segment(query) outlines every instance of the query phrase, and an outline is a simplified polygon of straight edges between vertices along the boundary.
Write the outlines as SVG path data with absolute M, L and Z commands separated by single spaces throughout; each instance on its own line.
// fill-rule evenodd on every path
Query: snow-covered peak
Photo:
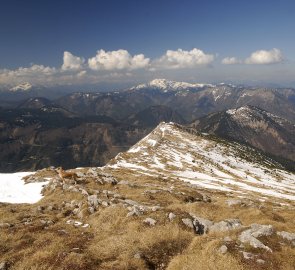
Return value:
M 180 82 L 172 81 L 164 79 L 155 79 L 146 84 L 141 84 L 130 89 L 134 90 L 138 90 L 146 88 L 150 88 L 157 89 L 165 91 L 171 91 L 184 90 L 200 88 L 207 87 L 212 87 L 214 86 L 210 84 L 190 83 L 184 82 Z
M 227 114 L 232 115 L 244 115 L 249 116 L 249 114 L 253 112 L 253 109 L 248 106 L 244 106 L 239 108 L 234 109 L 230 109 L 226 111 Z
M 32 87 L 33 86 L 29 83 L 27 82 L 23 82 L 25 83 L 22 83 L 14 87 L 10 88 L 10 91 L 27 91 L 31 89 Z

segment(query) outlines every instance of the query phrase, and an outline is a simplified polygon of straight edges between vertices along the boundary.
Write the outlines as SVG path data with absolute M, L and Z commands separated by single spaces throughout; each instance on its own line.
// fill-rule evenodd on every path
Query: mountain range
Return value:
M 127 149 L 150 132 L 156 126 L 162 121 L 183 124 L 193 127 L 201 132 L 213 134 L 228 139 L 240 142 L 264 151 L 291 169 L 294 169 L 294 153 L 295 89 L 272 89 L 238 86 L 230 84 L 196 84 L 156 79 L 146 84 L 142 84 L 120 91 L 104 93 L 90 93 L 80 92 L 72 93 L 53 99 L 46 98 L 43 92 L 37 92 L 42 96 L 35 96 L 11 103 L 3 101 L 0 118 L 1 140 L 1 171 L 7 171 L 39 169 L 47 166 L 59 164 L 66 168 L 78 166 L 101 166 L 121 151 Z M 34 94 L 27 83 L 18 87 L 23 89 L 10 91 L 10 95 L 17 95 L 24 92 Z

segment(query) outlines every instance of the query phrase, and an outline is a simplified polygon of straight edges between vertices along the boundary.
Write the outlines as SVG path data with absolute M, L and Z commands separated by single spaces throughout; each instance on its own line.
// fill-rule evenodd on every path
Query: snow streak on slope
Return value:
M 48 181 L 33 183 L 26 184 L 22 179 L 22 177 L 32 174 L 27 172 L 21 172 L 19 173 L 11 173 L 13 174 L 1 173 L 0 176 L 0 202 L 15 203 L 34 203 L 38 201 L 42 198 L 41 192 L 42 188 Z
M 291 200 L 295 200 L 295 175 L 283 170 L 280 165 L 269 159 L 253 149 L 236 143 L 232 143 L 212 137 L 200 134 L 195 134 L 188 130 L 176 124 L 170 123 L 161 123 L 155 130 L 131 148 L 128 152 L 119 154 L 108 167 L 119 169 L 130 170 L 131 173 L 165 177 L 170 179 L 186 181 L 204 188 L 219 190 L 229 192 L 236 192 L 243 196 L 252 195 L 268 196 Z

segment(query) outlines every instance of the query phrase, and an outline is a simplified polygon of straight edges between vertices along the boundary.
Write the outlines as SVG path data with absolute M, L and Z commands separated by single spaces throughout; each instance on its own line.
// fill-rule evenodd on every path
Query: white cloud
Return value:
M 144 68 L 148 66 L 150 61 L 150 59 L 145 57 L 143 54 L 140 54 L 132 56 L 130 54 L 127 50 L 122 50 L 122 49 L 115 51 L 105 51 L 101 49 L 101 50 L 97 51 L 97 52 L 96 56 L 89 59 L 88 60 L 88 64 L 90 69 L 97 70 L 122 70 L 126 69 L 131 70 Z
M 248 64 L 270 64 L 279 63 L 283 61 L 283 55 L 281 51 L 278 49 L 274 48 L 268 51 L 266 50 L 259 50 L 252 53 L 250 57 L 245 60 L 245 63 Z
M 84 58 L 79 57 L 75 56 L 71 53 L 67 51 L 65 51 L 63 57 L 63 61 L 62 70 L 76 70 L 81 69 L 84 62 L 85 62 Z
M 43 65 L 33 65 L 29 67 L 21 67 L 14 70 L 7 70 L 9 69 L 0 70 L 0 83 L 7 84 L 14 84 L 26 81 L 42 83 L 42 82 L 46 82 L 52 78 L 52 76 L 56 75 L 58 71 L 56 68 L 52 67 L 47 67 Z
M 162 68 L 167 69 L 174 69 L 191 68 L 195 67 L 199 65 L 205 65 L 210 64 L 213 60 L 214 62 L 214 55 L 209 54 L 205 54 L 202 50 L 195 48 L 190 51 L 186 51 L 181 49 L 179 49 L 175 51 L 171 50 L 167 50 L 165 55 L 162 56 L 154 61 L 152 69 L 158 69 Z
M 228 57 L 224 58 L 221 62 L 223 64 L 227 65 L 240 64 L 241 62 L 240 60 L 235 57 Z

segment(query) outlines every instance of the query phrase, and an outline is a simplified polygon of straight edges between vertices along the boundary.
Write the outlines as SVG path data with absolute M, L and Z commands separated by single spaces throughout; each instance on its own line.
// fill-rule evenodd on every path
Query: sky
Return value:
M 295 87 L 295 0 L 250 0 L 244 1 L 222 0 L 209 0 L 205 1 L 193 0 L 151 0 L 147 1 L 139 0 L 86 0 L 82 1 L 72 0 L 25 0 L 1 0 L 0 17 L 0 85 L 14 85 L 24 82 L 39 85 L 66 85 L 75 86 L 108 84 L 117 86 L 148 81 L 155 78 L 162 78 L 193 82 L 229 82 L 251 84 L 270 84 Z

